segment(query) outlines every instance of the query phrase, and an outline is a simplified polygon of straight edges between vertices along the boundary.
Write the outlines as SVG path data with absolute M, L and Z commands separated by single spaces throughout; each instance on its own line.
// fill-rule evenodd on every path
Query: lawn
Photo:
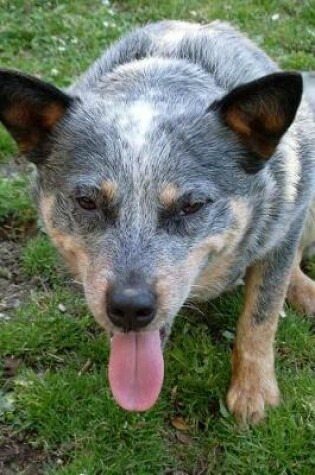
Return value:
M 242 304 L 242 289 L 194 310 L 185 309 L 179 316 L 166 351 L 166 378 L 160 401 L 146 414 L 127 414 L 113 403 L 107 380 L 108 342 L 86 307 L 79 285 L 67 274 L 38 222 L 32 203 L 29 180 L 33 170 L 22 161 L 5 131 L 0 129 L 0 447 L 0 473 L 4 475 L 18 474 L 73 475 L 165 475 L 311 475 L 315 473 L 315 392 L 314 363 L 315 359 L 314 324 L 287 307 L 285 317 L 281 318 L 277 340 L 277 374 L 284 401 L 278 408 L 269 412 L 265 421 L 255 428 L 238 428 L 224 405 L 230 372 L 229 364 L 236 320 Z M 217 18 L 226 19 L 245 31 L 286 69 L 315 70 L 315 1 L 285 0 L 278 1 L 206 0 L 171 0 L 79 1 L 0 0 L 0 66 L 24 70 L 64 86 L 81 73 L 112 41 L 136 25 L 164 18 L 186 19 L 205 22 Z M 315 277 L 315 262 L 308 262 L 308 272 Z

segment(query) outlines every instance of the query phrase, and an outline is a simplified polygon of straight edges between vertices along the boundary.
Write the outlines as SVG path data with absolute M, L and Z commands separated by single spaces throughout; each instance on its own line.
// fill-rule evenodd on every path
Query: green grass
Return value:
M 1 144 L 0 151 L 0 163 L 4 163 L 9 162 L 13 152 L 17 149 L 16 148 L 11 138 L 7 133 L 7 132 L 2 129 L 0 131 L 0 146 Z
M 13 355 L 23 361 L 10 387 L 3 386 L 12 404 L 2 413 L 2 420 L 12 425 L 14 429 L 29 432 L 36 443 L 52 450 L 63 450 L 68 458 L 65 468 L 47 468 L 47 473 L 75 474 L 85 469 L 89 473 L 105 473 L 158 474 L 177 467 L 193 473 L 197 466 L 209 468 L 207 473 L 236 474 L 311 474 L 315 463 L 312 454 L 315 448 L 314 405 L 315 384 L 312 372 L 315 351 L 308 324 L 291 311 L 281 322 L 278 337 L 278 373 L 284 401 L 280 408 L 269 412 L 267 421 L 254 429 L 239 430 L 227 412 L 223 403 L 229 376 L 229 361 L 231 342 L 225 335 L 235 319 L 234 311 L 240 305 L 241 297 L 239 293 L 228 296 L 203 309 L 210 315 L 209 322 L 203 319 L 196 325 L 194 316 L 185 314 L 179 318 L 166 355 L 166 379 L 161 399 L 152 411 L 142 415 L 129 414 L 119 409 L 112 400 L 107 381 L 108 344 L 106 338 L 93 321 L 82 299 L 60 288 L 53 293 L 38 293 L 18 311 L 14 319 L 2 327 L 0 339 L 2 356 Z M 177 437 L 178 433 L 171 424 L 172 417 L 182 417 L 189 426 L 184 441 Z M 57 307 L 61 302 L 67 310 L 63 313 Z M 82 371 L 87 361 L 91 363 L 87 372 Z M 218 331 L 217 323 L 220 319 L 223 323 Z
M 14 215 L 18 220 L 22 221 L 29 218 L 34 215 L 34 210 L 32 204 L 33 204 L 30 195 L 29 185 L 27 180 L 19 177 L 13 180 L 8 178 L 2 178 L 0 184 L 0 219 L 8 216 L 9 215 Z
M 25 243 L 21 258 L 22 269 L 28 279 L 40 275 L 48 285 L 46 290 L 36 288 L 8 322 L 1 323 L 0 340 L 0 422 L 16 433 L 22 432 L 31 443 L 52 453 L 52 462 L 43 469 L 46 475 L 108 474 L 113 475 L 156 475 L 170 473 L 240 475 L 310 475 L 315 473 L 315 385 L 314 376 L 315 346 L 309 322 L 289 309 L 286 318 L 281 319 L 277 340 L 277 373 L 283 396 L 282 406 L 268 413 L 267 420 L 258 427 L 240 430 L 226 410 L 224 402 L 230 374 L 229 363 L 236 319 L 242 304 L 241 290 L 200 308 L 207 317 L 185 311 L 179 316 L 166 352 L 166 379 L 160 400 L 152 410 L 145 414 L 129 414 L 118 408 L 112 400 L 107 380 L 108 345 L 106 337 L 93 320 L 82 298 L 69 287 L 69 280 L 59 273 L 56 253 L 45 235 L 39 235 Z M 62 86 L 68 84 L 88 66 L 112 40 L 139 23 L 166 18 L 181 18 L 206 22 L 216 18 L 227 19 L 243 29 L 274 57 L 284 68 L 301 69 L 314 69 L 315 13 L 314 3 L 310 1 L 259 1 L 161 0 L 157 2 L 146 0 L 120 1 L 107 6 L 100 1 L 48 1 L 0 0 L 0 67 L 12 67 L 41 76 Z M 35 217 L 27 181 L 19 179 L 0 179 L 0 222 L 9 222 L 14 230 Z M 0 160 L 7 162 L 15 148 L 5 132 L 0 130 Z M 7 378 L 5 360 L 12 356 L 20 361 L 17 371 L 11 378 Z M 187 431 L 178 431 L 171 423 L 178 418 L 183 418 Z M 310 272 L 314 273 L 314 263 L 309 263 Z M 271 20 L 277 12 L 280 19 Z
M 34 276 L 39 276 L 45 279 L 45 281 L 51 285 L 62 282 L 57 271 L 59 271 L 56 251 L 52 244 L 45 235 L 40 234 L 28 241 L 21 255 L 21 260 L 23 268 L 27 276 L 31 277 Z
M 7 178 L 1 177 L 0 184 L 0 237 L 2 234 L 11 236 L 12 238 L 24 235 L 27 230 L 34 226 L 36 218 L 36 214 L 32 199 L 29 180 L 28 179 L 19 176 L 12 178 Z

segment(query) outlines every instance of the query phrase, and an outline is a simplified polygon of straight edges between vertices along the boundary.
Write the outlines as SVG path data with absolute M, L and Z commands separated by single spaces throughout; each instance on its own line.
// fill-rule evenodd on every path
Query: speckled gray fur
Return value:
M 309 314 L 315 290 L 299 269 L 300 251 L 311 248 L 315 240 L 314 184 L 315 138 L 314 118 L 302 93 L 302 77 L 295 73 L 281 73 L 277 65 L 248 39 L 228 24 L 216 22 L 204 26 L 180 22 L 166 21 L 137 29 L 109 48 L 74 85 L 63 92 L 38 80 L 12 71 L 0 70 L 0 119 L 37 165 L 37 194 L 39 208 L 52 240 L 82 281 L 87 301 L 96 319 L 116 343 L 123 340 L 136 345 L 138 362 L 140 341 L 155 341 L 164 345 L 171 331 L 173 321 L 187 298 L 208 300 L 231 288 L 246 274 L 245 303 L 237 328 L 232 363 L 232 379 L 227 401 L 229 409 L 243 421 L 257 422 L 263 417 L 265 405 L 276 405 L 280 399 L 274 369 L 273 346 L 277 323 L 288 288 L 304 303 Z M 113 319 L 113 288 L 135 296 L 134 289 L 145 290 L 150 298 L 150 323 L 140 328 L 139 319 L 130 323 L 130 302 Z M 143 331 L 160 330 L 144 335 L 129 334 L 124 337 L 117 332 L 135 330 Z M 130 349 L 127 344 L 122 355 L 124 363 L 128 362 Z M 146 344 L 145 361 L 151 350 Z
M 202 26 L 179 22 L 165 21 L 138 29 L 113 45 L 67 92 L 77 99 L 54 131 L 50 154 L 38 168 L 38 193 L 40 198 L 52 194 L 56 196 L 52 219 L 55 228 L 74 237 L 86 249 L 91 263 L 89 272 L 93 273 L 93 263 L 110 262 L 110 268 L 104 267 L 99 278 L 107 282 L 125 281 L 134 272 L 150 283 L 165 279 L 171 290 L 169 299 L 164 300 L 151 328 L 170 324 L 187 297 L 196 294 L 201 276 L 219 264 L 222 251 L 207 256 L 182 279 L 172 271 L 209 236 L 222 235 L 233 227 L 235 218 L 230 202 L 241 199 L 252 213 L 247 229 L 234 251 L 235 260 L 223 279 L 211 283 L 201 296 L 212 298 L 231 286 L 253 262 L 270 255 L 286 243 L 293 241 L 284 258 L 289 262 L 293 257 L 312 197 L 314 186 L 314 126 L 306 102 L 302 102 L 295 121 L 283 138 L 275 153 L 262 170 L 252 174 L 247 173 L 242 164 L 248 157 L 248 151 L 209 106 L 235 87 L 279 70 L 278 66 L 249 40 L 228 24 L 217 22 Z M 160 216 L 159 195 L 167 183 L 175 184 L 181 193 L 190 192 L 195 199 L 211 198 L 211 204 L 173 230 L 172 225 L 164 223 Z M 93 215 L 78 209 L 72 197 L 79 192 L 93 196 L 107 179 L 118 183 L 118 196 L 115 210 L 108 214 L 97 213 Z M 96 317 L 104 327 L 111 330 L 104 305 L 103 313 Z M 92 291 L 87 291 L 89 302 L 102 298 Z

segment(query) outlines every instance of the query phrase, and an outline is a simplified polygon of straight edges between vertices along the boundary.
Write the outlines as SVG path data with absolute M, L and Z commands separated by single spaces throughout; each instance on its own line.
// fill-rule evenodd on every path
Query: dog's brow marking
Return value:
M 116 196 L 117 194 L 118 186 L 116 182 L 109 180 L 107 180 L 103 182 L 101 186 L 101 191 L 104 197 L 109 200 L 113 200 Z
M 160 201 L 166 206 L 171 206 L 174 202 L 178 196 L 178 192 L 177 188 L 175 184 L 171 183 L 167 184 L 163 190 L 160 195 Z

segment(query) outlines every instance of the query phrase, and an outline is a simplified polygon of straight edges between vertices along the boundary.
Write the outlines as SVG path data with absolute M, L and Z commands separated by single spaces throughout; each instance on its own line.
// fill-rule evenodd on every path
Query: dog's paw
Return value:
M 292 273 L 290 284 L 288 289 L 287 298 L 288 302 L 300 312 L 306 315 L 311 316 L 315 316 L 315 282 L 302 272 L 302 270 L 297 266 Z
M 258 374 L 252 378 L 245 379 L 241 378 L 236 378 L 233 380 L 228 392 L 227 399 L 227 404 L 229 409 L 233 414 L 238 422 L 242 424 L 256 424 L 264 418 L 266 405 L 277 406 L 280 400 L 280 394 L 275 377 L 267 381 L 259 378 Z
M 290 304 L 294 306 L 297 310 L 305 315 L 311 316 L 315 316 L 315 282 L 307 276 L 298 268 L 292 275 L 287 295 L 287 299 Z

